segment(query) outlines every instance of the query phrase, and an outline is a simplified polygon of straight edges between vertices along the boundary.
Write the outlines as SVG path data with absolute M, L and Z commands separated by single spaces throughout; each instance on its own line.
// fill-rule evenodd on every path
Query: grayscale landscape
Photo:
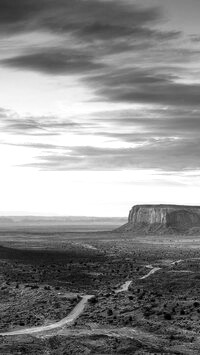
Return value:
M 187 206 L 147 205 L 134 206 L 129 214 L 128 225 L 117 227 L 121 220 L 113 219 L 112 223 L 116 223 L 116 230 L 103 231 L 112 220 L 98 219 L 99 230 L 93 231 L 93 224 L 88 224 L 87 232 L 80 231 L 84 219 L 76 220 L 77 231 L 72 222 L 72 231 L 65 231 L 71 227 L 67 218 L 67 227 L 59 226 L 57 233 L 40 218 L 41 228 L 34 229 L 34 218 L 12 218 L 12 223 L 16 223 L 20 226 L 18 231 L 9 230 L 8 225 L 0 233 L 0 266 L 1 270 L 0 307 L 0 349 L 2 354 L 200 354 L 200 324 L 199 320 L 200 308 L 199 294 L 200 284 L 200 235 L 189 232 L 200 225 L 200 208 Z M 178 231 L 182 217 L 185 221 L 189 212 L 191 224 Z M 140 228 L 149 232 L 144 234 L 138 232 Z M 174 229 L 168 225 L 172 220 Z
M 0 0 L 0 355 L 200 355 L 200 59 L 200 0 Z

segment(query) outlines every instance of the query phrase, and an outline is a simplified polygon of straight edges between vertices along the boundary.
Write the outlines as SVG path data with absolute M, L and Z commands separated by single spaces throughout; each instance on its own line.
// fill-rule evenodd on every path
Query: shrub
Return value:
M 113 313 L 112 309 L 108 309 L 107 312 L 107 313 L 108 316 L 112 316 L 113 314 Z
M 172 318 L 170 313 L 164 313 L 164 319 L 167 320 L 171 320 Z
M 96 304 L 98 301 L 96 297 L 92 297 L 94 298 L 89 299 L 89 303 L 92 304 Z

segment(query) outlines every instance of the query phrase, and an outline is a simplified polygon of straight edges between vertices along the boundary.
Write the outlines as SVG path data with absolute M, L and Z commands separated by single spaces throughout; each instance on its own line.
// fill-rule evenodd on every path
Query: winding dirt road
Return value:
M 153 269 L 149 271 L 149 273 L 139 278 L 142 279 L 146 279 L 147 278 L 162 268 L 158 267 L 154 267 Z
M 88 300 L 94 297 L 94 295 L 84 295 L 81 300 L 67 316 L 61 320 L 52 324 L 44 326 L 39 326 L 27 328 L 22 329 L 8 332 L 0 333 L 0 336 L 6 336 L 23 335 L 28 334 L 39 333 L 60 328 L 61 328 L 66 325 L 70 325 L 81 315 L 84 310 L 85 307 L 88 302 Z M 139 278 L 141 279 L 145 279 L 149 277 L 156 272 L 162 268 L 158 267 L 154 267 L 150 265 L 145 266 L 148 268 L 152 268 L 147 274 Z M 128 291 L 129 287 L 132 282 L 133 281 L 126 281 L 119 289 L 114 292 L 117 293 Z M 185 260 L 179 260 L 171 263 L 169 264 L 172 265 L 181 262 Z
M 20 330 L 12 331 L 4 333 L 0 333 L 0 336 L 6 336 L 19 335 L 30 334 L 52 330 L 63 327 L 63 326 L 67 325 L 71 325 L 80 315 L 83 311 L 89 299 L 93 298 L 95 296 L 91 295 L 84 295 L 81 300 L 74 308 L 69 314 L 69 315 L 59 321 L 46 326 L 40 326 L 28 328 L 25 328 Z
M 132 282 L 133 281 L 127 281 L 121 286 L 122 287 L 118 289 L 114 292 L 117 293 L 128 291 L 129 287 Z

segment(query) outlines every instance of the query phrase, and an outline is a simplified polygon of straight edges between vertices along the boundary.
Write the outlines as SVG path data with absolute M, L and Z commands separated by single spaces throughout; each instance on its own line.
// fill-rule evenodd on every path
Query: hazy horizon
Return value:
M 10 212 L 4 211 L 0 211 L 0 218 L 7 217 L 12 217 L 27 218 L 31 217 L 36 218 L 63 218 L 82 219 L 80 218 L 87 219 L 93 219 L 91 218 L 98 219 L 126 219 L 128 218 L 128 214 L 130 210 L 134 205 L 132 205 L 127 211 L 127 215 L 82 215 L 52 214 L 35 214 L 30 211 L 27 213 L 28 212 L 18 211 L 17 213 L 14 211 L 8 211 Z M 200 207 L 200 204 L 195 205 L 193 204 L 184 204 L 172 203 L 174 204 L 168 203 L 163 203 L 153 204 L 149 203 L 147 204 L 140 204 L 141 206 L 144 205 L 149 206 L 153 205 L 158 206 L 183 206 L 188 207 L 186 206 L 195 207 Z
M 8 213 L 4 212 L 6 214 L 4 214 L 0 212 L 0 218 L 9 217 L 18 218 L 31 218 L 29 217 L 38 218 L 64 218 L 81 219 L 93 219 L 91 218 L 98 219 L 127 219 L 127 216 L 107 216 L 101 215 L 103 216 L 87 215 L 62 215 L 40 214 L 23 214 L 23 212 L 18 212 L 18 214 L 15 214 L 11 212 Z

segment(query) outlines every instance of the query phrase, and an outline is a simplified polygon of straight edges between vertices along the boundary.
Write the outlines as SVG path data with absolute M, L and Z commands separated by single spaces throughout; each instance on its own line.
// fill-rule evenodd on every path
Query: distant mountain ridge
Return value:
M 159 204 L 161 205 L 151 204 L 153 205 L 147 204 L 149 205 L 136 205 L 132 207 L 129 213 L 128 220 L 129 222 L 117 229 L 117 231 L 122 232 L 129 232 L 143 234 L 165 234 L 182 233 L 193 234 L 200 233 L 200 206 L 175 205 L 167 204 Z

